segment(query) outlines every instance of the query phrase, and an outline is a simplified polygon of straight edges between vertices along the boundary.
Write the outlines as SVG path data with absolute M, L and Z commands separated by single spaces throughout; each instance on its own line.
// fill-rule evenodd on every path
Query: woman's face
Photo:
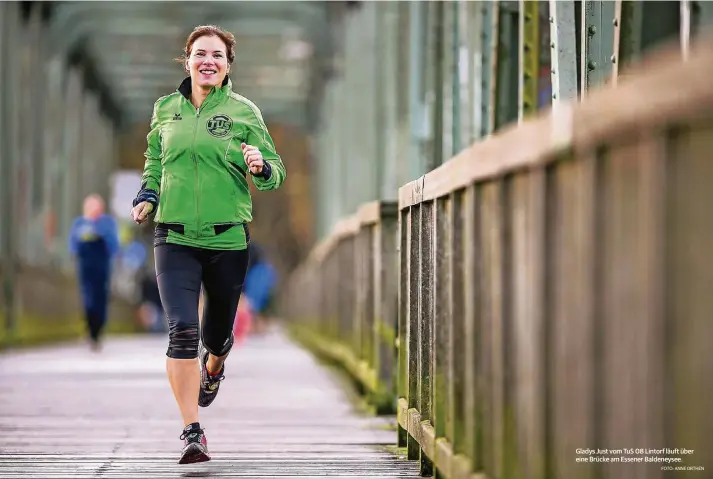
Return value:
M 229 69 L 226 51 L 226 46 L 219 36 L 202 36 L 194 41 L 188 62 L 189 72 L 194 84 L 201 87 L 208 88 L 221 85 Z

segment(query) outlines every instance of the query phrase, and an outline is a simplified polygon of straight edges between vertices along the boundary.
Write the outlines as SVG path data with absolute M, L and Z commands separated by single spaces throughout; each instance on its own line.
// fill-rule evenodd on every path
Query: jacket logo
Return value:
M 231 132 L 233 122 L 229 116 L 222 114 L 217 114 L 212 117 L 207 121 L 206 126 L 207 130 L 212 136 L 217 137 L 223 137 L 227 135 Z
M 175 113 L 173 117 L 174 122 L 175 121 L 178 120 L 182 120 L 182 118 L 180 114 L 181 113 Z

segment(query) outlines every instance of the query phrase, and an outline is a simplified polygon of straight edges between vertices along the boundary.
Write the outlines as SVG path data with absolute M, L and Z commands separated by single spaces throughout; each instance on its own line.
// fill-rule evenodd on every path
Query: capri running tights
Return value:
M 157 281 L 163 307 L 167 318 L 169 329 L 169 342 L 167 357 L 178 359 L 192 359 L 198 356 L 199 336 L 208 352 L 216 356 L 223 356 L 229 352 L 233 344 L 233 329 L 237 307 L 247 269 L 249 257 L 248 250 L 212 250 L 167 243 L 155 245 L 155 257 Z M 202 282 L 204 290 L 204 306 L 202 327 L 199 327 L 198 305 Z

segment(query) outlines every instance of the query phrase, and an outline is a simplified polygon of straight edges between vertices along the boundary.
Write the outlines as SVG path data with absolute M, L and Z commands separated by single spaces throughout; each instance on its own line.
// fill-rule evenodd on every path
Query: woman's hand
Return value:
M 261 153 L 257 147 L 252 146 L 242 143 L 241 146 L 243 155 L 250 172 L 255 175 L 259 174 L 263 171 L 264 163 L 263 158 Z
M 153 209 L 152 204 L 146 201 L 144 201 L 137 204 L 131 211 L 131 216 L 134 221 L 138 224 L 144 223 Z

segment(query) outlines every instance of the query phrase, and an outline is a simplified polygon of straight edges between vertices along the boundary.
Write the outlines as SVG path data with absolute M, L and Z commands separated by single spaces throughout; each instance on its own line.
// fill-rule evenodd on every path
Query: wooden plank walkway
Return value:
M 394 419 L 375 418 L 357 414 L 341 383 L 333 373 L 318 364 L 311 355 L 288 340 L 278 329 L 235 349 L 226 365 L 227 378 L 211 408 L 201 409 L 201 422 L 205 429 L 213 461 L 194 465 L 177 465 L 182 424 L 165 375 L 165 337 L 118 338 L 109 340 L 101 354 L 94 354 L 80 344 L 0 354 L 0 478 L 73 478 L 250 477 L 254 478 L 335 476 L 375 478 L 418 477 L 417 463 L 391 453 L 388 446 L 395 444 Z

